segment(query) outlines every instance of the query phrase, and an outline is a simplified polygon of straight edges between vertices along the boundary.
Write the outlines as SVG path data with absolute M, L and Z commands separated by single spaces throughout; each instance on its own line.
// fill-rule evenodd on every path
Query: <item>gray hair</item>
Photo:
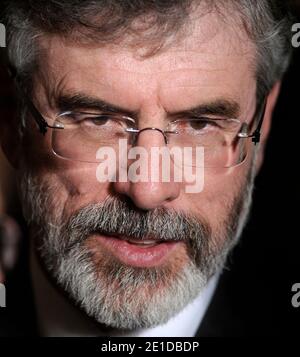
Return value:
M 60 188 L 38 177 L 25 167 L 20 183 L 23 208 L 27 221 L 31 226 L 38 252 L 46 269 L 58 284 L 78 306 L 97 322 L 107 326 L 125 330 L 153 327 L 164 323 L 177 314 L 200 294 L 213 276 L 217 275 L 224 267 L 229 254 L 238 242 L 250 212 L 255 174 L 255 158 L 253 158 L 251 169 L 236 196 L 232 202 L 226 218 L 220 220 L 218 229 L 214 230 L 205 218 L 161 207 L 151 211 L 143 211 L 137 208 L 127 199 L 109 196 L 102 203 L 90 204 L 80 209 L 66 220 L 63 213 L 63 205 L 56 198 Z M 107 251 L 100 255 L 96 254 L 90 236 L 100 232 L 121 237 L 133 238 L 141 241 L 148 238 L 178 242 L 184 242 L 187 248 L 188 263 L 182 264 L 180 257 L 173 259 L 172 263 L 150 268 L 143 268 L 125 265 L 112 257 Z
M 241 0 L 228 1 L 224 0 L 213 1 L 201 0 L 85 0 L 81 1 L 75 0 L 10 0 L 6 6 L 5 14 L 1 20 L 7 27 L 7 44 L 9 61 L 16 69 L 23 86 L 30 81 L 31 75 L 38 65 L 36 39 L 44 34 L 54 34 L 83 41 L 96 41 L 101 44 L 110 43 L 129 37 L 133 38 L 136 45 L 148 45 L 155 44 L 155 49 L 160 49 L 171 38 L 180 32 L 188 22 L 193 7 L 204 3 L 209 10 L 213 7 L 223 12 L 230 8 L 237 12 L 245 30 L 249 37 L 256 45 L 257 53 L 256 72 L 258 87 L 257 95 L 259 99 L 268 93 L 275 83 L 282 78 L 290 62 L 292 48 L 290 39 L 291 33 L 291 17 L 285 4 L 279 0 L 261 0 L 257 1 Z

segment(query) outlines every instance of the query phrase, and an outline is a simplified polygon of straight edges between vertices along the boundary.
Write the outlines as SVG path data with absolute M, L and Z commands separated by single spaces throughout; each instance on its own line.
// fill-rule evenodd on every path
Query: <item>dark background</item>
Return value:
M 232 296 L 236 303 L 242 305 L 249 315 L 257 316 L 257 325 L 263 322 L 265 313 L 272 314 L 267 319 L 272 324 L 278 324 L 282 334 L 300 336 L 300 308 L 292 308 L 291 299 L 292 295 L 291 288 L 294 283 L 300 283 L 300 231 L 299 227 L 300 219 L 300 47 L 294 51 L 292 64 L 284 79 L 281 94 L 274 113 L 273 124 L 267 148 L 265 160 L 262 170 L 257 178 L 251 217 L 245 231 L 241 242 L 232 255 L 230 269 L 240 284 L 240 297 Z M 256 327 L 261 330 L 261 325 Z M 266 329 L 271 327 L 266 325 Z

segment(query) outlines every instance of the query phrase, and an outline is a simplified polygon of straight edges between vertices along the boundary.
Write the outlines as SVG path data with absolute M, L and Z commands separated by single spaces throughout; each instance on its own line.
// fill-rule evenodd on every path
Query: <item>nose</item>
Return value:
M 152 128 L 148 128 L 139 132 L 134 141 L 135 145 L 132 152 L 141 152 L 134 158 L 130 158 L 127 162 L 127 174 L 128 178 L 126 182 L 121 182 L 117 179 L 114 185 L 114 190 L 119 194 L 125 195 L 129 197 L 137 207 L 146 210 L 151 210 L 159 207 L 166 203 L 174 200 L 179 197 L 180 191 L 180 183 L 173 180 L 173 165 L 172 160 L 163 160 L 162 155 L 154 157 L 155 153 L 151 148 L 155 148 L 156 154 L 160 148 L 162 150 L 167 150 L 166 143 L 166 139 L 162 131 Z M 162 175 L 163 170 L 171 170 L 165 177 L 164 181 Z M 138 171 L 139 178 L 134 175 Z M 171 164 L 163 167 L 166 162 Z

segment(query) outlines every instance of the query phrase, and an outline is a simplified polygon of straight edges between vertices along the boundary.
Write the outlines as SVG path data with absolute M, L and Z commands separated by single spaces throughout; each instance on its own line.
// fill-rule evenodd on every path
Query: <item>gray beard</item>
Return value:
M 137 209 L 129 201 L 114 197 L 108 197 L 102 204 L 91 204 L 79 210 L 65 224 L 62 214 L 62 207 L 56 207 L 51 200 L 52 197 L 59 197 L 59 193 L 45 182 L 40 182 L 27 171 L 22 175 L 20 189 L 25 218 L 35 233 L 36 241 L 35 243 L 46 269 L 56 282 L 85 313 L 100 323 L 110 327 L 125 330 L 153 327 L 165 323 L 196 298 L 206 285 L 210 278 L 224 267 L 228 254 L 237 243 L 247 220 L 250 211 L 254 181 L 254 169 L 252 169 L 238 196 L 234 200 L 227 221 L 222 223 L 222 236 L 214 234 L 209 224 L 202 218 L 163 208 L 145 212 Z M 176 270 L 172 261 L 160 267 L 150 268 L 141 268 L 126 266 L 111 255 L 103 254 L 100 259 L 88 244 L 90 235 L 96 233 L 117 234 L 136 239 L 146 239 L 150 236 L 165 240 L 181 241 L 186 243 L 188 260 Z

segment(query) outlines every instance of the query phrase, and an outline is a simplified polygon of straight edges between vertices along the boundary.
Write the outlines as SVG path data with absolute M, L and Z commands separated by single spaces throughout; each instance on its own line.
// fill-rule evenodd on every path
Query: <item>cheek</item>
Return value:
M 70 161 L 58 157 L 52 152 L 51 135 L 50 129 L 45 136 L 41 135 L 36 129 L 32 128 L 32 132 L 26 134 L 23 141 L 24 147 L 24 156 L 25 166 L 29 167 L 34 176 L 44 183 L 51 194 L 50 202 L 60 212 L 62 211 L 65 219 L 69 217 L 77 210 L 89 204 L 102 202 L 107 196 L 109 191 L 110 183 L 106 182 L 99 182 L 97 179 L 97 172 L 98 164 L 94 163 L 86 163 Z
M 83 207 L 93 203 L 98 203 L 104 201 L 109 192 L 109 183 L 98 183 L 96 175 L 96 170 L 97 166 L 94 164 L 86 164 L 70 162 L 63 160 L 56 160 L 56 164 L 51 166 L 51 171 L 48 166 L 44 169 L 40 169 L 38 173 L 35 174 L 44 181 L 51 192 L 51 200 L 53 205 L 56 209 L 56 212 L 60 212 L 65 220 L 69 219 L 76 211 Z
M 109 190 L 109 183 L 101 183 L 97 181 L 96 172 L 97 166 L 94 164 L 82 165 L 84 164 L 73 167 L 72 169 L 68 170 L 62 175 L 59 178 L 68 196 L 66 204 L 69 209 L 73 211 L 92 203 L 98 203 L 104 201 L 108 194 Z
M 182 194 L 182 201 L 179 208 L 184 209 L 188 212 L 206 220 L 211 226 L 214 232 L 221 230 L 231 213 L 235 199 L 240 196 L 246 184 L 250 168 L 250 163 L 245 162 L 244 164 L 231 170 L 211 173 L 207 172 L 205 174 L 204 188 L 202 192 L 197 194 Z

